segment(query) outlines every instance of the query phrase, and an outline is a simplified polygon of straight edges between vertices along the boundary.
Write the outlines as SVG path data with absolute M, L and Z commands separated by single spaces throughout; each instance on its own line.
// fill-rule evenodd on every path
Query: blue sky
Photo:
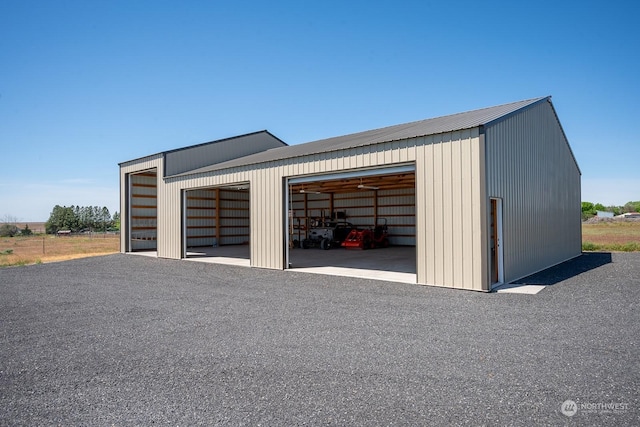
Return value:
M 119 210 L 118 163 L 166 150 L 266 129 L 292 144 L 537 97 L 550 95 L 582 171 L 582 200 L 618 205 L 640 198 L 640 139 L 635 127 L 640 119 L 640 3 L 632 1 L 449 1 L 227 1 L 52 1 L 2 0 L 0 8 L 0 220 L 8 216 L 23 221 L 46 221 L 54 205 L 107 206 L 111 213 Z

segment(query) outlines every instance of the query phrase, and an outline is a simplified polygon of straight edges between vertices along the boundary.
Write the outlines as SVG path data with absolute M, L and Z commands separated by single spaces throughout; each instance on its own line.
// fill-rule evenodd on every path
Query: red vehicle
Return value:
M 384 219 L 384 223 L 380 225 L 376 225 L 373 229 L 361 229 L 363 230 L 353 229 L 344 240 L 341 245 L 348 249 L 371 249 L 385 247 L 389 247 L 387 219 Z

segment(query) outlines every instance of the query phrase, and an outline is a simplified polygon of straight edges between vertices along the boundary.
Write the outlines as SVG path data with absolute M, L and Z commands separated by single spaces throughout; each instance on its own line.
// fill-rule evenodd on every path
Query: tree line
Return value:
M 634 212 L 640 212 L 640 201 L 631 201 L 622 206 L 605 206 L 600 203 L 582 202 L 582 219 L 585 220 L 590 218 L 596 215 L 598 211 L 602 211 L 611 212 L 615 215 L 620 215 L 625 213 Z
M 56 205 L 53 209 L 45 225 L 46 234 L 54 234 L 62 230 L 70 230 L 71 232 L 94 231 L 118 231 L 120 227 L 120 215 L 116 211 L 112 216 L 107 207 L 91 206 L 71 206 L 69 207 Z

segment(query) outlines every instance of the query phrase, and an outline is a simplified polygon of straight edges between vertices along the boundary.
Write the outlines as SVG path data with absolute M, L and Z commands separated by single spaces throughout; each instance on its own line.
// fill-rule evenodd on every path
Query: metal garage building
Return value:
M 497 284 L 510 282 L 581 254 L 580 171 L 549 97 L 544 97 L 290 146 L 264 131 L 148 156 L 120 164 L 122 224 L 121 252 L 155 250 L 160 258 L 187 259 L 188 247 L 218 247 L 237 244 L 247 245 L 251 267 L 282 269 L 291 267 L 292 239 L 305 233 L 305 218 L 339 211 L 357 226 L 373 225 L 380 218 L 387 219 L 392 247 L 381 251 L 391 251 L 401 246 L 415 248 L 415 283 L 482 291 L 487 291 Z

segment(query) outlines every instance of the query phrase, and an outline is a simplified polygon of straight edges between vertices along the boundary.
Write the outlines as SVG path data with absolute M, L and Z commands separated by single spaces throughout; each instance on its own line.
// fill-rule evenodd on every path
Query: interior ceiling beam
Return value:
M 302 190 L 310 193 L 314 192 L 327 193 L 340 193 L 366 191 L 373 191 L 373 189 L 362 188 L 358 188 L 359 184 L 372 187 L 376 187 L 380 190 L 415 188 L 415 173 L 402 173 L 394 175 L 385 175 L 362 177 L 345 178 L 334 180 L 328 180 L 324 181 L 320 179 L 310 182 L 291 184 L 291 192 L 298 193 Z

